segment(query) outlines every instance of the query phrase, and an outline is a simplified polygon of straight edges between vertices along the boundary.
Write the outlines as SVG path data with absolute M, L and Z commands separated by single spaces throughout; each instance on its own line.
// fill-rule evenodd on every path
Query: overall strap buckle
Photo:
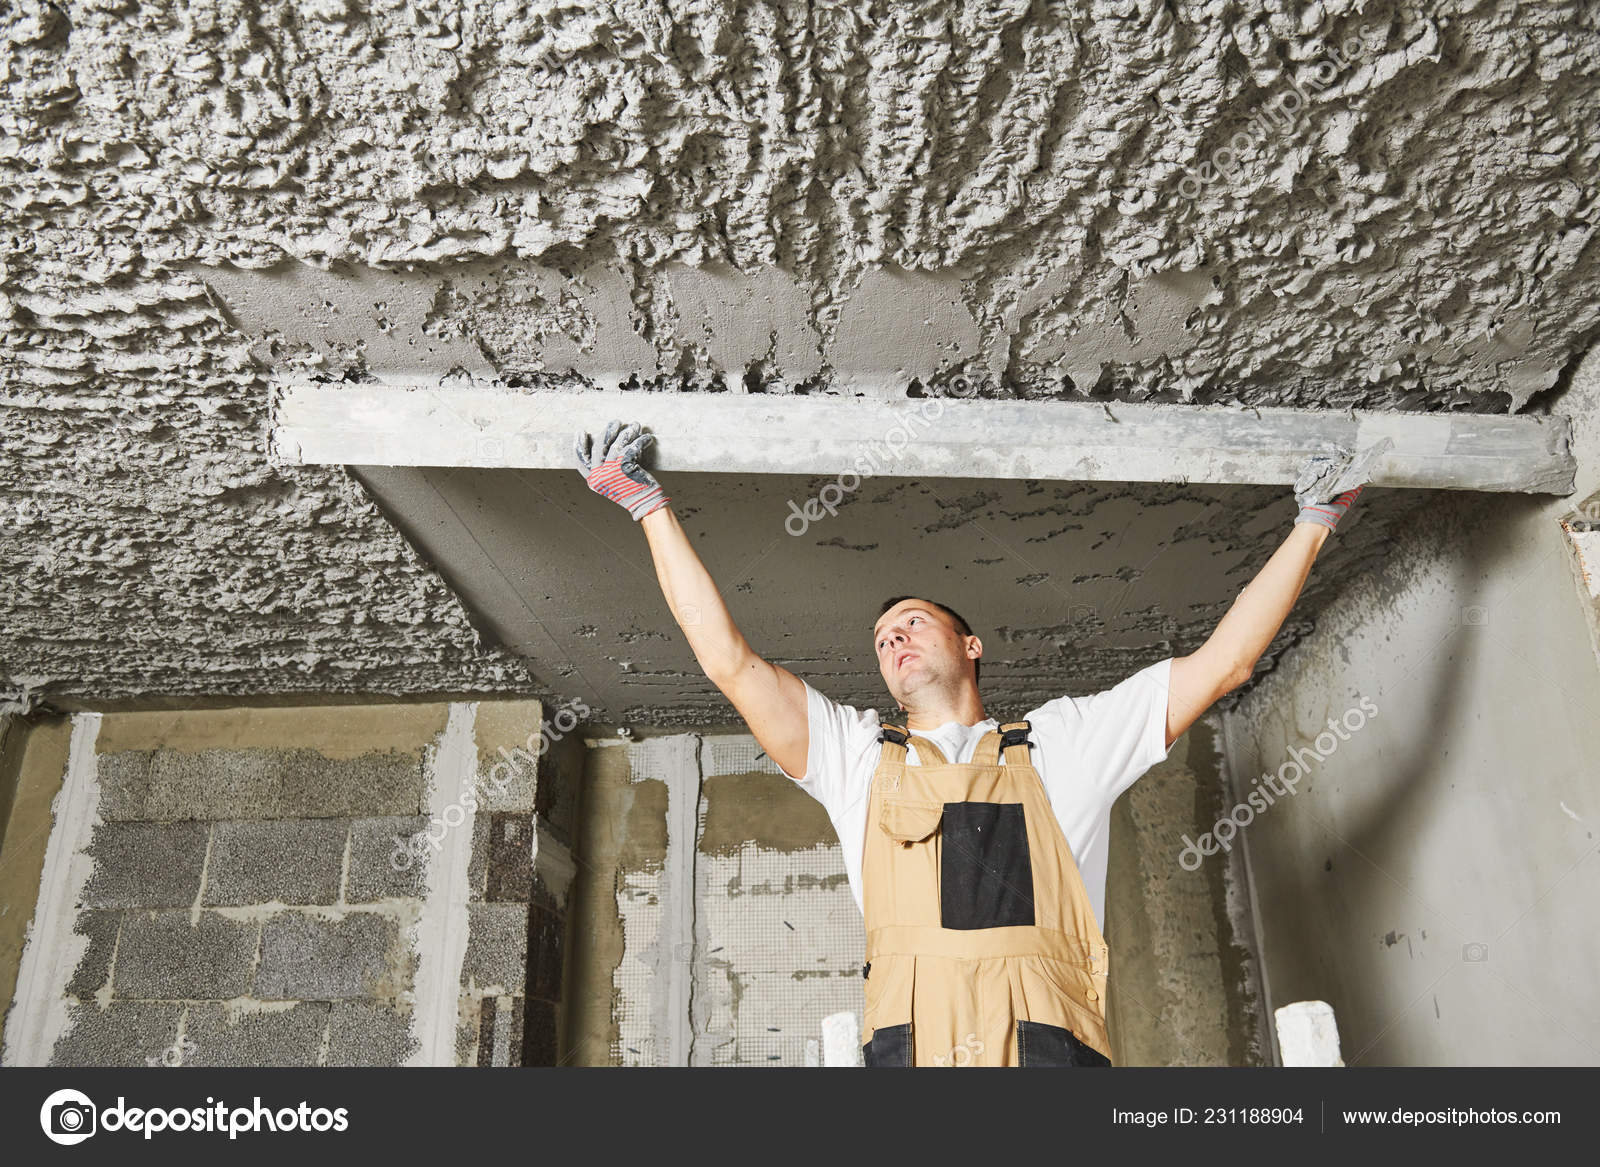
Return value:
M 909 742 L 910 738 L 908 731 L 897 726 L 891 725 L 881 725 L 877 740 L 881 743 L 886 742 L 891 742 L 896 745 L 904 746 Z
M 1015 745 L 1026 745 L 1031 749 L 1033 745 L 1030 739 L 1031 729 L 1030 723 L 1026 720 L 1001 726 L 1000 749 L 1003 750 Z

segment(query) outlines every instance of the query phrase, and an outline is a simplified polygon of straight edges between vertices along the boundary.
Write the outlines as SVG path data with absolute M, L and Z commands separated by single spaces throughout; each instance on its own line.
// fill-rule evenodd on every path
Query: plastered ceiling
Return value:
M 673 506 L 751 647 L 838 701 L 893 712 L 870 642 L 882 600 L 901 594 L 922 594 L 960 611 L 984 643 L 981 691 L 991 714 L 1017 717 L 1052 697 L 1109 687 L 1156 659 L 1196 649 L 1285 536 L 1297 508 L 1283 488 L 872 478 L 841 497 L 836 478 L 682 473 L 666 479 Z M 363 467 L 360 478 L 468 603 L 487 635 L 531 659 L 556 690 L 585 704 L 599 723 L 716 726 L 736 718 L 727 702 L 701 673 L 659 589 L 647 543 L 625 511 L 591 493 L 578 475 L 551 471 Z M 1300 603 L 1257 667 L 1261 673 L 1313 625 L 1314 615 L 1351 577 L 1379 565 L 1398 523 L 1411 521 L 1426 492 L 1392 489 L 1348 522 L 1322 554 Z
M 645 391 L 944 392 L 958 376 L 981 395 L 1500 412 L 1559 407 L 1560 374 L 1595 334 L 1600 37 L 1592 4 L 1056 4 L 722 5 L 135 4 L 14 5 L 0 15 L 0 326 L 1 671 L 11 692 L 75 700 L 194 694 L 486 691 L 559 685 L 566 657 L 521 654 L 476 632 L 458 597 L 341 469 L 271 465 L 267 442 L 273 374 L 478 376 L 526 389 L 614 376 Z M 1040 587 L 979 574 L 977 543 L 930 553 L 924 569 L 967 573 L 967 588 L 1022 588 L 995 622 L 1041 636 L 1015 642 L 1017 699 L 1046 665 L 1080 688 L 1161 651 L 1164 637 L 1200 626 L 1287 521 L 1282 500 L 1247 490 L 1207 527 L 1192 589 L 1157 590 L 1094 652 L 1071 654 Z M 1033 487 L 921 483 L 862 493 L 850 545 L 871 545 L 880 522 L 944 523 L 952 496 L 995 494 L 991 523 L 1024 523 Z M 1136 550 L 1183 521 L 1182 504 L 1149 491 L 1038 484 L 1051 503 L 1097 516 L 1147 506 L 1152 529 L 1095 550 L 1094 577 L 1141 571 Z M 803 659 L 837 660 L 854 627 L 832 606 L 805 633 L 780 592 L 750 599 Z M 1058 585 L 1090 535 L 1066 531 L 1048 545 L 1046 573 Z M 858 694 L 876 678 L 856 662 L 835 687 Z M 672 714 L 672 703 L 636 694 L 616 703 Z M 641 661 L 669 676 L 679 644 Z

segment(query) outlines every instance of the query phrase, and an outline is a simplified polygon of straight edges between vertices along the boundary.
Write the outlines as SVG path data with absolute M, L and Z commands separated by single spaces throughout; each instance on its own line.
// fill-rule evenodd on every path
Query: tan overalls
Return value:
M 1109 953 L 1071 851 L 1029 757 L 1029 722 L 1008 723 L 982 738 L 970 764 L 950 764 L 936 745 L 897 726 L 881 727 L 882 754 L 871 785 L 862 870 L 866 940 L 864 1062 L 870 1066 L 1105 1066 L 1110 1064 L 1104 1012 Z M 915 745 L 921 765 L 907 764 L 907 740 Z

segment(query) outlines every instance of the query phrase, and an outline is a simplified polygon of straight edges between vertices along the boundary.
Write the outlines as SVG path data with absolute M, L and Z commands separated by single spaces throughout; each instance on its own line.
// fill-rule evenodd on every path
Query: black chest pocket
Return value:
M 1021 803 L 945 802 L 941 826 L 941 926 L 951 929 L 973 929 L 1035 925 L 1032 872 L 1024 808 Z

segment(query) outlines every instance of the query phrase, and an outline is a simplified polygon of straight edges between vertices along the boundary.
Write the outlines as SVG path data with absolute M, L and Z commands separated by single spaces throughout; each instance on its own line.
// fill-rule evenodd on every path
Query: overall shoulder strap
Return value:
M 880 756 L 880 763 L 904 764 L 907 759 L 906 746 L 911 737 L 905 728 L 893 725 L 882 724 L 878 734 L 878 741 L 883 744 Z
M 1031 765 L 1030 750 L 1033 746 L 1030 722 L 1024 720 L 1005 724 L 1000 727 L 1000 745 L 1004 752 L 1006 765 L 1026 766 Z
M 980 765 L 997 765 L 1003 749 L 1006 765 L 1025 766 L 1030 764 L 1029 756 L 1031 725 L 1027 720 L 1002 724 L 998 730 L 990 731 L 980 742 L 974 755 L 973 762 Z
M 979 740 L 972 757 L 972 765 L 994 766 L 998 764 L 1001 733 L 997 731 L 990 730 Z
M 891 725 L 881 725 L 879 733 L 879 741 L 884 743 L 884 757 L 894 762 L 908 762 L 906 747 L 908 743 L 915 746 L 919 763 L 923 765 L 948 765 L 947 758 L 936 744 L 926 738 L 911 734 L 903 727 Z

